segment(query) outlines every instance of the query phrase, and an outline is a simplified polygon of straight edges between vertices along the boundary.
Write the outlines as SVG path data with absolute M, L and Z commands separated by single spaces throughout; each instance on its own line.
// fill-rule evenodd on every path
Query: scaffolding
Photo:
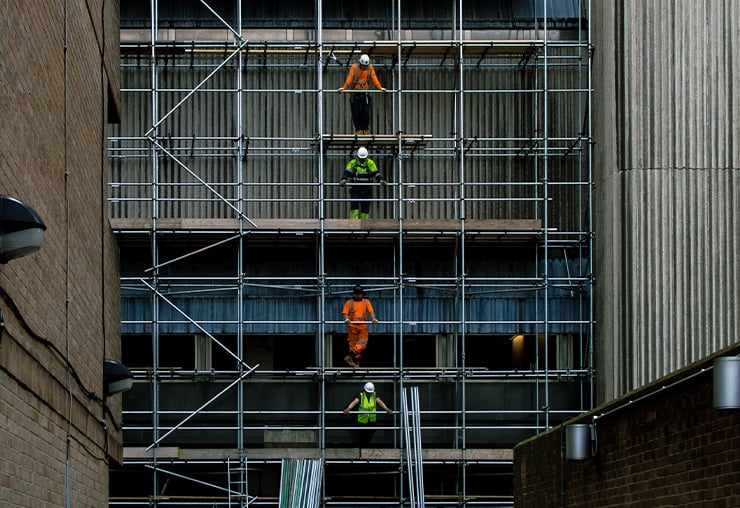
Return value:
M 211 28 L 171 28 L 162 1 L 151 1 L 148 30 L 122 30 L 122 122 L 109 137 L 109 211 L 121 247 L 123 356 L 136 381 L 124 400 L 124 468 L 111 474 L 111 506 L 279 506 L 281 465 L 291 460 L 319 461 L 324 475 L 309 482 L 321 489 L 320 506 L 510 506 L 513 444 L 592 407 L 593 345 L 591 167 L 591 51 L 587 4 L 569 1 L 577 15 L 555 23 L 549 2 L 533 1 L 530 22 L 506 31 L 467 26 L 474 10 L 462 0 L 451 2 L 446 30 L 418 28 L 407 19 L 422 2 L 390 2 L 390 26 L 380 30 L 326 28 L 322 2 L 314 2 L 312 29 L 252 28 L 240 2 L 195 2 Z M 371 447 L 358 447 L 354 440 L 361 427 L 341 410 L 369 379 L 390 406 L 401 407 L 407 388 L 414 388 L 415 426 L 416 453 L 409 454 L 406 417 L 380 415 Z M 346 219 L 350 197 L 338 183 L 342 169 L 360 146 L 366 146 L 389 182 L 387 188 L 375 188 L 370 219 Z M 346 95 L 336 91 L 360 53 L 368 53 L 388 93 L 373 90 L 372 134 L 353 134 Z M 346 329 L 339 311 L 356 283 L 362 284 L 381 322 L 370 327 L 370 345 L 360 367 L 344 366 Z M 375 485 L 362 487 L 368 474 Z

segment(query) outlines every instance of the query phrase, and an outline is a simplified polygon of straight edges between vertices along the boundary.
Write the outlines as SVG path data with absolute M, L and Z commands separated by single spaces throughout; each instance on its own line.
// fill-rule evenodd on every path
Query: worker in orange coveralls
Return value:
M 360 358 L 368 343 L 368 334 L 367 317 L 369 316 L 372 323 L 376 325 L 379 321 L 376 318 L 372 304 L 369 300 L 363 297 L 363 289 L 360 285 L 356 285 L 353 290 L 352 298 L 345 303 L 343 309 L 344 321 L 348 327 L 348 335 L 347 339 L 349 347 L 349 354 L 344 357 L 344 361 L 349 365 L 353 367 L 358 367 Z
M 369 135 L 369 128 L 372 106 L 372 101 L 368 92 L 370 80 L 375 87 L 383 92 L 387 91 L 381 84 L 376 75 L 375 70 L 367 54 L 362 54 L 358 62 L 352 65 L 347 76 L 345 83 L 337 91 L 351 90 L 350 103 L 352 118 L 355 129 L 355 134 L 360 135 Z

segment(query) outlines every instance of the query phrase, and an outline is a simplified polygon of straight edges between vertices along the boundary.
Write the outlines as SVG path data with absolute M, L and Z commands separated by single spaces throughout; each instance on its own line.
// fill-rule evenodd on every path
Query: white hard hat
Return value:
M 374 384 L 371 382 L 367 382 L 364 386 L 364 391 L 368 393 L 373 393 L 375 389 Z
M 369 65 L 370 61 L 370 59 L 368 55 L 366 54 L 362 54 L 359 60 L 360 64 L 365 65 Z
M 366 148 L 364 147 L 360 147 L 357 152 L 357 156 L 361 159 L 364 159 L 368 157 L 368 152 Z

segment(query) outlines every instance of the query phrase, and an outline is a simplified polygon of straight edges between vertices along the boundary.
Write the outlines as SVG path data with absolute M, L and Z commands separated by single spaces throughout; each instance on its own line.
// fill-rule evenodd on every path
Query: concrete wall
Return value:
M 615 2 L 595 2 L 591 18 L 594 46 L 594 205 L 596 240 L 596 366 L 600 381 L 596 392 L 602 403 L 739 341 L 740 317 L 736 310 L 740 294 L 740 242 L 740 213 L 735 201 L 740 189 L 740 133 L 732 126 L 740 111 L 740 98 L 733 79 L 738 72 L 737 48 L 740 4 L 732 1 L 704 0 L 689 3 L 668 1 L 639 2 L 622 0 Z
M 4 2 L 0 11 L 3 56 L 0 60 L 0 193 L 20 199 L 38 212 L 48 228 L 42 251 L 0 266 L 0 305 L 6 325 L 0 337 L 0 446 L 3 457 L 0 463 L 0 506 L 103 506 L 107 503 L 108 462 L 122 459 L 120 424 L 120 395 L 103 400 L 102 366 L 105 358 L 120 359 L 118 249 L 107 220 L 106 193 L 106 139 L 109 120 L 118 118 L 118 2 L 107 0 L 71 0 L 46 2 Z
M 546 433 L 521 443 L 514 450 L 514 491 L 515 507 L 549 507 L 670 506 L 736 506 L 740 495 L 740 453 L 740 409 L 713 409 L 713 367 L 714 356 L 696 363 L 569 422 L 590 424 L 595 421 L 596 435 L 595 452 L 591 457 L 577 461 L 564 458 L 566 427 L 559 426 Z M 727 356 L 740 354 L 740 345 L 721 352 Z

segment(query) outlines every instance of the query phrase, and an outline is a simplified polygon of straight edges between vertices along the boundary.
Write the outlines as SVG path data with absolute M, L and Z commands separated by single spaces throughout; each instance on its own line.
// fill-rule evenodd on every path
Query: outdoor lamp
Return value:
M 107 397 L 114 394 L 127 391 L 132 387 L 133 381 L 133 377 L 127 367 L 118 361 L 110 360 L 105 360 L 103 368 L 104 394 Z
M 14 198 L 0 194 L 0 264 L 4 264 L 13 259 L 37 252 L 43 244 L 46 226 L 38 214 L 28 205 Z

